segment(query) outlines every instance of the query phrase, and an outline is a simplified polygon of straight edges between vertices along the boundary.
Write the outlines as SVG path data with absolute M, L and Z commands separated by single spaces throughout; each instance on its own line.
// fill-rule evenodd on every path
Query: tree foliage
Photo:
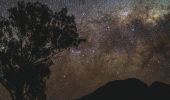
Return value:
M 49 66 L 53 65 L 51 58 L 62 50 L 72 47 L 77 47 L 80 42 L 85 40 L 79 38 L 77 31 L 75 20 L 74 16 L 67 15 L 67 9 L 63 8 L 60 12 L 54 12 L 45 5 L 38 2 L 27 2 L 19 1 L 16 7 L 9 8 L 9 17 L 5 18 L 1 17 L 0 20 L 0 78 L 0 82 L 10 93 L 13 100 L 42 100 L 46 99 L 45 90 L 45 80 L 50 74 Z

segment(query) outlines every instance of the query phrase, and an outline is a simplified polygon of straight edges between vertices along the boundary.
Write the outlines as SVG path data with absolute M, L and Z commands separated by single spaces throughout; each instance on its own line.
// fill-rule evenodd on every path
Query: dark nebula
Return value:
M 83 43 L 77 48 L 72 48 L 71 50 L 67 50 L 61 53 L 54 59 L 55 63 L 51 68 L 51 75 L 47 83 L 47 92 L 48 100 L 68 100 L 72 100 L 78 98 L 91 92 L 97 89 L 97 88 L 110 81 L 115 80 L 131 78 L 137 78 L 149 84 L 150 84 L 156 81 L 160 81 L 165 83 L 170 84 L 170 28 L 170 7 L 169 9 L 170 1 L 168 0 L 102 0 L 24 0 L 33 2 L 38 1 L 48 5 L 52 10 L 57 11 L 64 7 L 67 7 L 70 14 L 75 16 L 78 29 L 78 33 L 80 33 L 81 37 L 86 38 L 87 42 Z M 3 16 L 8 16 L 7 9 L 11 7 L 16 5 L 17 0 L 0 0 L 0 14 Z M 0 90 L 0 98 L 7 97 L 9 95 L 5 93 L 3 87 L 2 88 L 3 91 Z M 8 100 L 7 98 L 3 100 Z

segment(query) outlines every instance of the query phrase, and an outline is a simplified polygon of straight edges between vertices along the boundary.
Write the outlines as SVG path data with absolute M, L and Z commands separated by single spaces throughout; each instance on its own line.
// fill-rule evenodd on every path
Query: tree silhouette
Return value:
M 9 92 L 13 100 L 45 100 L 46 98 L 45 90 L 46 86 L 45 82 L 46 78 L 48 78 L 50 74 L 49 66 L 53 65 L 52 58 L 53 56 L 65 49 L 78 46 L 78 44 L 84 40 L 79 38 L 76 27 L 75 20 L 74 16 L 69 16 L 67 13 L 67 9 L 63 8 L 60 12 L 54 12 L 45 5 L 38 2 L 27 2 L 19 1 L 16 7 L 9 8 L 9 17 L 5 18 L 1 17 L 0 20 L 0 82 Z

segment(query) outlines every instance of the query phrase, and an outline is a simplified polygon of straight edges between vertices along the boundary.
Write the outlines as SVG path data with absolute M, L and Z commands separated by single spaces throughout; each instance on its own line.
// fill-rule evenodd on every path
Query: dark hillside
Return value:
M 126 100 L 170 100 L 170 85 L 165 84 L 158 82 L 153 83 L 151 86 L 148 86 L 144 83 L 137 79 L 129 79 L 125 80 L 119 80 L 111 82 L 110 82 L 104 86 L 99 88 L 95 92 L 85 96 L 79 99 L 80 100 L 123 100 L 121 99 Z

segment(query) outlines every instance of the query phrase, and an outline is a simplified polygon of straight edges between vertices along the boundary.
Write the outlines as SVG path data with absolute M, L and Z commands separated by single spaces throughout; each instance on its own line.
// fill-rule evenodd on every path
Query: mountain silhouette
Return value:
M 143 82 L 137 79 L 131 78 L 132 79 L 122 80 L 118 80 L 111 82 L 110 82 L 96 90 L 96 91 L 88 95 L 84 96 L 77 100 L 170 100 L 170 85 L 159 82 L 154 82 L 152 85 L 148 86 Z

